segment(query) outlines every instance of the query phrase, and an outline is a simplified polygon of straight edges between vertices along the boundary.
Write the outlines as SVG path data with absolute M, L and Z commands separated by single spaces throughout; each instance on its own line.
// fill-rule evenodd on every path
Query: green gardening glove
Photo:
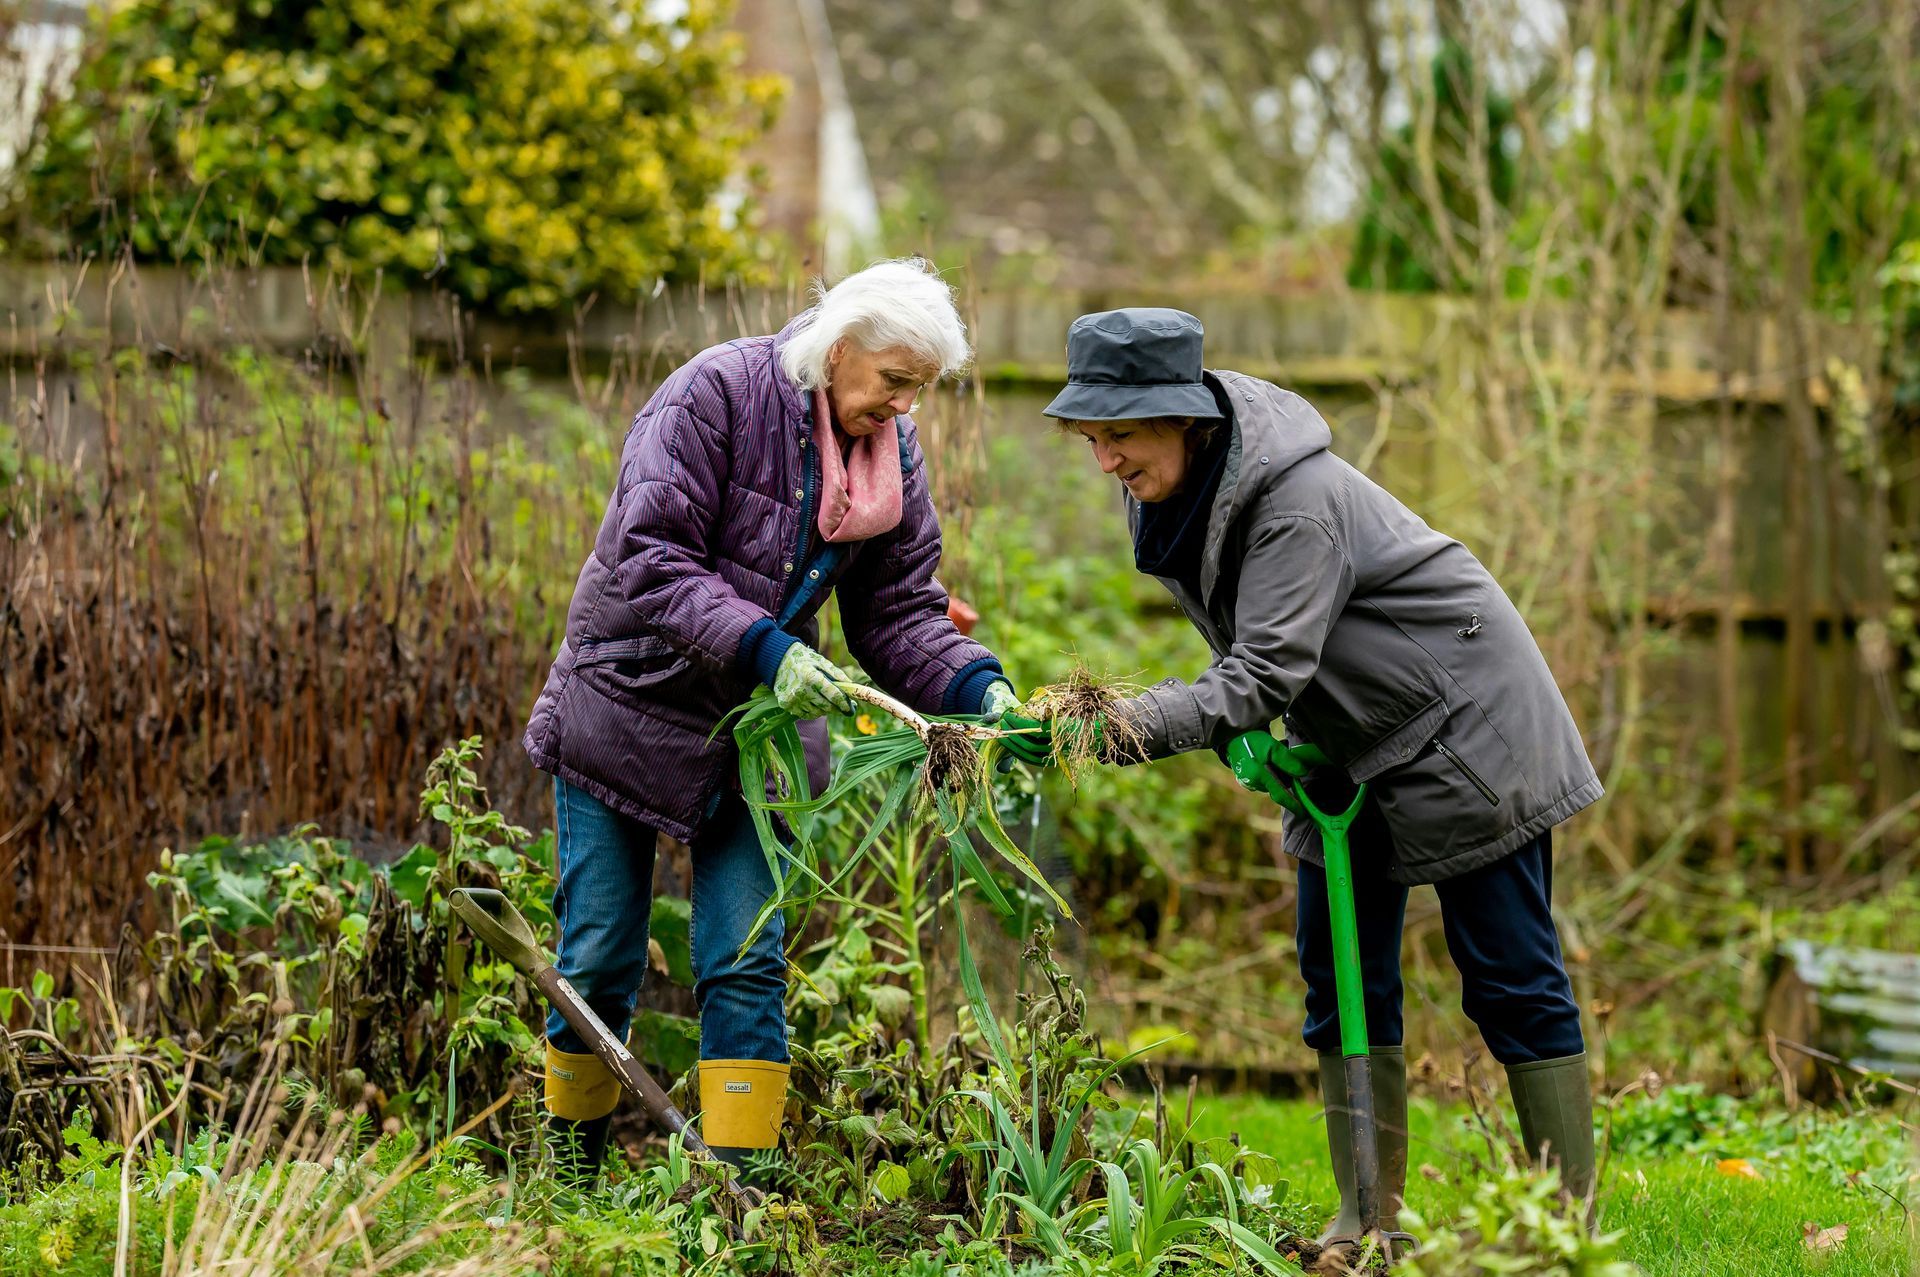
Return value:
M 796 642 L 789 649 L 777 668 L 773 691 L 775 700 L 796 719 L 816 718 L 832 710 L 851 714 L 855 708 L 853 700 L 838 684 L 849 680 L 848 676 L 818 652 L 805 644 Z
M 1054 763 L 1051 730 L 1048 723 L 1009 710 L 1000 713 L 997 725 L 1002 731 L 1020 734 L 1004 736 L 998 739 L 1008 755 L 1030 765 L 1041 767 L 1050 766 Z
M 1002 730 L 1021 733 L 1000 738 L 1007 754 L 1035 766 L 1052 766 L 1057 762 L 1053 741 L 1057 733 L 1071 746 L 1078 744 L 1079 733 L 1089 733 L 1087 754 L 1095 759 L 1104 762 L 1117 761 L 1105 757 L 1102 752 L 1105 734 L 1105 722 L 1097 717 L 1082 721 L 1037 720 L 1016 712 L 1001 714 L 998 725 Z
M 1297 815 L 1306 814 L 1292 793 L 1292 781 L 1305 773 L 1291 751 L 1268 731 L 1257 730 L 1241 734 L 1231 741 L 1227 750 L 1227 760 L 1239 784 L 1251 791 L 1264 794 L 1284 809 Z

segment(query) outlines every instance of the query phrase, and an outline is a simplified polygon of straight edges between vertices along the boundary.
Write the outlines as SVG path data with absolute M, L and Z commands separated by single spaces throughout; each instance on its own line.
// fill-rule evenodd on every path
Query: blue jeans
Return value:
M 789 1061 L 783 1002 L 786 985 L 782 917 L 776 913 L 743 956 L 739 949 L 774 886 L 747 807 L 736 794 L 717 799 L 692 843 L 691 954 L 701 1025 L 701 1058 Z M 552 903 L 560 934 L 558 969 L 616 1035 L 624 1038 L 646 970 L 656 835 L 650 826 L 616 811 L 584 791 L 555 778 L 556 884 Z M 590 1048 L 554 1010 L 545 1024 L 548 1038 L 561 1052 L 586 1053 Z
M 1447 949 L 1462 978 L 1462 1009 L 1474 1021 L 1495 1060 L 1506 1066 L 1576 1054 L 1585 1049 L 1578 1009 L 1573 999 L 1549 905 L 1552 871 L 1550 833 L 1544 833 L 1504 859 L 1435 884 L 1440 903 Z M 1351 853 L 1366 1022 L 1371 1046 L 1398 1046 L 1403 1039 L 1400 949 L 1408 887 L 1390 882 L 1383 872 L 1385 827 L 1369 838 L 1369 821 L 1356 821 Z M 1336 991 L 1324 868 L 1300 863 L 1296 940 L 1307 991 L 1306 1045 L 1323 1054 L 1340 1050 Z

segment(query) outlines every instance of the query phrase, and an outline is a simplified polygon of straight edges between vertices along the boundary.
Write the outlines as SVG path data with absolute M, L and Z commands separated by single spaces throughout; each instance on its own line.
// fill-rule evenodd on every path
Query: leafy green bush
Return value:
M 383 870 L 368 865 L 346 841 L 317 837 L 310 826 L 255 845 L 216 837 L 185 853 L 166 853 L 149 880 L 169 921 L 137 951 L 138 970 L 156 992 L 153 1050 L 178 1064 L 180 1043 L 220 1060 L 228 1076 L 244 1076 L 274 1058 L 336 1097 L 367 1095 L 391 1115 L 414 1114 L 430 1129 L 450 1129 L 462 1102 L 500 1094 L 536 1046 L 543 1005 L 515 969 L 472 943 L 446 904 L 450 891 L 460 886 L 500 887 L 544 931 L 551 931 L 552 837 L 521 830 L 490 809 L 476 773 L 481 743 L 474 737 L 445 749 L 429 769 L 421 808 L 441 833 Z
M 724 0 L 692 0 L 680 17 L 664 18 L 642 0 L 517 0 L 485 6 L 435 0 L 139 1 L 100 9 L 70 96 L 41 121 L 0 241 L 44 253 L 116 254 L 124 243 L 141 259 L 321 262 L 446 286 L 470 300 L 508 310 L 546 308 L 595 290 L 630 297 L 662 277 L 731 272 L 749 264 L 750 243 L 729 214 L 724 192 L 746 146 L 768 123 L 778 81 L 739 72 Z
M 1658 1094 L 1616 1101 L 1608 1128 L 1608 1147 L 1618 1155 L 1638 1155 L 1697 1150 L 1710 1143 L 1714 1132 L 1726 1130 L 1737 1122 L 1741 1108 L 1740 1100 L 1730 1095 L 1709 1092 L 1698 1083 L 1662 1087 Z

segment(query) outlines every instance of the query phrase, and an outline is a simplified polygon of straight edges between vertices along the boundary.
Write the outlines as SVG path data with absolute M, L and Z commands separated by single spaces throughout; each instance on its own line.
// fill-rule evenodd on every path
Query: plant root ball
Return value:
M 957 796 L 965 796 L 976 790 L 984 780 L 980 753 L 963 728 L 956 724 L 932 723 L 926 737 L 927 757 L 923 772 L 923 783 L 930 792 L 943 789 Z
M 1083 664 L 1076 664 L 1064 681 L 1040 688 L 1027 703 L 1026 713 L 1050 723 L 1056 761 L 1071 778 L 1079 767 L 1090 763 L 1130 760 L 1140 756 L 1144 742 L 1140 730 L 1119 708 L 1122 702 L 1140 690 L 1132 684 L 1102 679 Z M 1099 735 L 1082 728 L 1097 721 L 1103 727 Z

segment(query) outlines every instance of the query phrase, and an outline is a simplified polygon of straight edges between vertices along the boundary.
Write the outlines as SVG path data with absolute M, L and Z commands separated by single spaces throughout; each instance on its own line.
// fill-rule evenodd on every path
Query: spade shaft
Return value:
M 1288 749 L 1278 765 L 1268 765 L 1320 831 L 1326 881 L 1339 1028 L 1347 1095 L 1347 1113 L 1358 1211 L 1361 1222 L 1359 1239 L 1374 1238 L 1390 1262 L 1413 1242 L 1410 1235 L 1392 1230 L 1393 1219 L 1382 1220 L 1378 1130 L 1372 1082 L 1371 1047 L 1366 1020 L 1349 832 L 1364 804 L 1368 787 L 1359 785 L 1350 804 L 1339 814 L 1322 811 L 1307 793 L 1305 778 L 1310 769 L 1329 763 L 1318 747 L 1306 744 Z

